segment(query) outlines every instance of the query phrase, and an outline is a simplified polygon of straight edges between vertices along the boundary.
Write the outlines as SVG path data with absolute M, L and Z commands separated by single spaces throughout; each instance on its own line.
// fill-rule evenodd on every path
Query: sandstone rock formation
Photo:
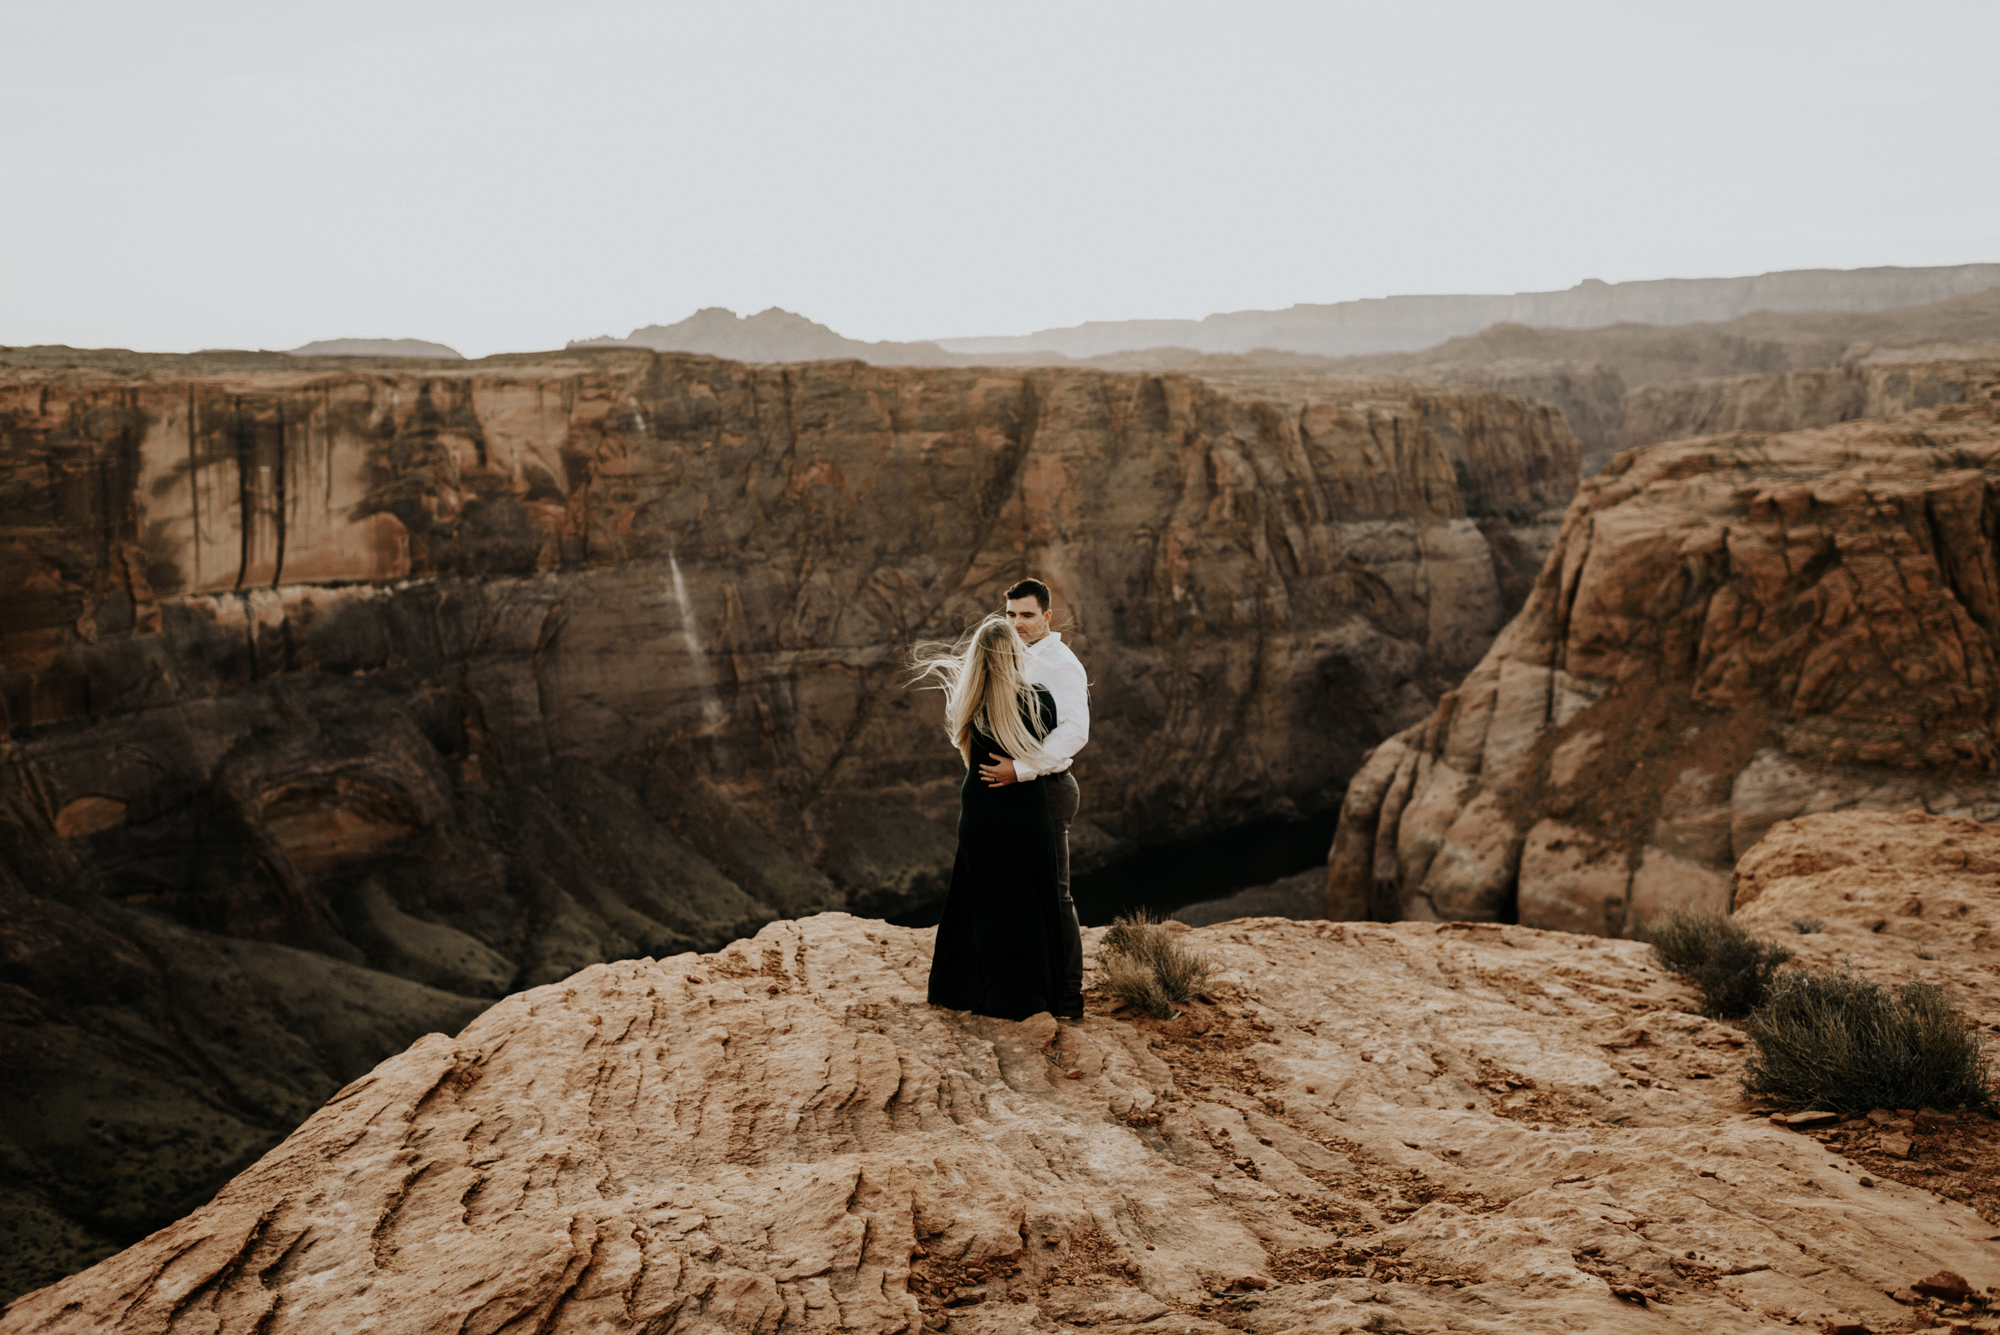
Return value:
M 2000 373 L 1985 377 L 1964 382 L 1961 402 L 1904 416 L 1774 436 L 1748 434 L 1671 443 L 1624 456 L 1581 487 L 1528 603 L 1479 666 L 1430 718 L 1379 747 L 1349 787 L 1329 863 L 1328 916 L 1496 920 L 1628 936 L 1669 903 L 1729 904 L 1731 865 L 1779 819 L 1852 806 L 2000 818 L 1995 647 L 2000 631 L 1993 532 L 2000 504 Z
M 1739 861 L 1734 876 L 1733 907 L 1738 918 L 1749 928 L 1794 950 L 1799 967 L 1834 969 L 1851 966 L 1877 982 L 1894 984 L 1925 980 L 1946 988 L 1956 1004 L 1988 1030 L 2000 1020 L 2000 894 L 1994 889 L 2000 869 L 2000 829 L 1991 824 L 1913 811 L 1829 811 L 1780 822 Z
M 1180 375 L 879 369 L 850 362 L 769 368 L 619 348 L 436 366 L 213 356 L 159 359 L 53 350 L 0 356 L 0 502 L 12 519 L 0 556 L 0 895 L 0 997 L 11 1080 L 0 1204 L 88 1260 L 177 1216 L 342 1083 L 430 1028 L 452 1028 L 493 998 L 605 960 L 713 948 L 770 920 L 832 908 L 891 913 L 938 894 L 950 865 L 958 760 L 939 738 L 935 700 L 906 691 L 899 656 L 913 638 L 953 633 L 1029 569 L 1048 577 L 1097 683 L 1079 860 L 1110 846 L 1328 810 L 1367 747 L 1427 713 L 1520 604 L 1575 480 L 1576 443 L 1551 408 L 1486 392 L 1372 384 L 1243 391 Z
M 1210 996 L 1170 1023 L 1119 1019 L 1094 992 L 1083 1024 L 990 1021 L 923 1005 L 931 933 L 833 914 L 773 925 L 717 954 L 607 964 L 499 1003 L 454 1038 L 435 1033 L 350 1085 L 208 1205 L 95 1268 L 14 1303 L 0 1319 L 6 1334 L 361 1330 L 1061 1332 L 1084 1328 L 1120 1335 L 1248 1330 L 1739 1331 L 1816 1328 L 1829 1319 L 1887 1329 L 1904 1311 L 1889 1295 L 1945 1267 L 1979 1287 L 2000 1283 L 1988 1218 L 1912 1184 L 1868 1177 L 1837 1153 L 1746 1108 L 1735 1092 L 1743 1035 L 1687 1012 L 1688 993 L 1648 965 L 1644 946 L 1507 926 L 1238 921 L 1187 935 L 1223 967 Z
M 1223 353 L 1270 349 L 1337 357 L 1418 350 L 1506 323 L 1555 329 L 1588 329 L 1617 324 L 1673 325 L 1728 321 L 1757 312 L 1868 312 L 1923 304 L 2000 288 L 2000 264 L 1976 264 L 1950 267 L 1783 271 L 1741 278 L 1657 280 L 1611 284 L 1589 279 L 1565 291 L 1500 295 L 1424 295 L 1294 306 L 1282 311 L 1242 311 L 1189 320 L 1101 321 L 1018 336 L 940 339 L 946 351 L 984 355 L 1041 351 L 1083 358 L 1141 349 L 1171 347 Z

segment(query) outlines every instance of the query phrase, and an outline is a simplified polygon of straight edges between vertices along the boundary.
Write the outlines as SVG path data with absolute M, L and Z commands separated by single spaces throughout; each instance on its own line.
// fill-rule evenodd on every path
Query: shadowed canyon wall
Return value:
M 1179 375 L 743 364 L 620 349 L 432 364 L 40 352 L 0 354 L 0 503 L 11 518 L 0 556 L 0 1039 L 12 1078 L 0 1210 L 33 1244 L 10 1253 L 9 1289 L 48 1279 L 183 1213 L 341 1084 L 425 1031 L 456 1029 L 494 997 L 604 960 L 704 948 L 824 907 L 891 913 L 938 894 L 949 872 L 959 763 L 939 735 L 937 700 L 905 690 L 901 658 L 911 640 L 955 633 L 1031 570 L 1051 581 L 1095 682 L 1079 855 L 1332 806 L 1367 748 L 1418 719 L 1471 667 L 1525 595 L 1576 480 L 1577 443 L 1549 405 L 1482 392 L 1378 383 L 1240 389 Z
M 2000 362 L 1933 369 L 1903 384 L 1886 372 L 1860 387 L 1871 405 L 1910 408 L 1900 416 L 1775 435 L 1748 432 L 1665 444 L 1622 456 L 1581 487 L 1527 604 L 1474 672 L 1428 719 L 1378 747 L 1348 789 L 1329 865 L 1328 916 L 1505 920 L 1575 931 L 1630 936 L 1669 903 L 1729 907 L 1731 865 L 1775 822 L 1805 813 L 1860 806 L 2000 819 L 2000 675 L 2000 547 Z M 1950 386 L 1931 408 L 1912 408 L 1911 385 Z

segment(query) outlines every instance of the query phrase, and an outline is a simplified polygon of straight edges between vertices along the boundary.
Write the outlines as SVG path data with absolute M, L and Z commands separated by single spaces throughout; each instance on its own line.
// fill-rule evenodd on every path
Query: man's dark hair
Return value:
M 1051 595 L 1047 585 L 1035 578 L 1024 578 L 1013 585 L 1005 592 L 1005 599 L 1011 600 L 1033 596 L 1042 610 L 1046 612 L 1051 607 Z

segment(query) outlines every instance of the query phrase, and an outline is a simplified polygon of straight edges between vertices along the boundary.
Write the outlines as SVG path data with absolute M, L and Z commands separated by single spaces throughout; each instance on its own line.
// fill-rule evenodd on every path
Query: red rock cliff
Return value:
M 1350 383 L 1335 389 L 1227 389 L 1190 376 L 743 364 L 631 349 L 430 364 L 46 354 L 0 356 L 0 500 L 12 519 L 0 566 L 0 696 L 10 740 L 0 776 L 0 890 L 10 922 L 7 1022 L 24 1109 L 6 1128 L 54 1271 L 171 1218 L 368 1064 L 428 1029 L 454 1029 L 489 998 L 606 960 L 703 948 L 822 907 L 893 912 L 938 892 L 950 864 L 958 761 L 939 736 L 936 700 L 906 690 L 900 658 L 911 639 L 953 633 L 1030 570 L 1052 582 L 1096 685 L 1079 852 L 1329 807 L 1368 746 L 1418 718 L 1473 664 L 1524 594 L 1576 474 L 1576 442 L 1548 406 L 1480 391 Z
M 2000 818 L 1995 741 L 2000 715 L 1995 645 L 2000 642 L 2000 374 L 1965 380 L 1956 403 L 1894 418 L 1772 436 L 1750 434 L 1677 442 L 1626 455 L 1581 487 L 1528 603 L 1479 666 L 1431 717 L 1379 747 L 1348 789 L 1329 869 L 1329 916 L 1493 919 L 1627 936 L 1672 902 L 1729 905 L 1731 864 L 1777 820 L 1841 807 L 1908 808 Z

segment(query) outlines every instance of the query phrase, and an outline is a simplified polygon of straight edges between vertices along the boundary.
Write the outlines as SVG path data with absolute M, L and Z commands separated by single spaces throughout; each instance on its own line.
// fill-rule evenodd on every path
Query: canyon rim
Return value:
M 1079 857 L 1333 806 L 1366 749 L 1423 715 L 1469 669 L 1525 595 L 1577 478 L 1577 442 L 1550 405 L 1484 390 L 1306 379 L 1248 389 L 1177 374 L 871 367 L 849 361 L 773 367 L 612 348 L 470 362 L 14 352 L 0 358 L 6 506 L 20 521 L 4 550 L 0 699 L 9 732 L 0 795 L 18 1115 L 9 1118 L 8 1210 L 48 1247 L 20 1261 L 43 1279 L 165 1224 L 279 1139 L 329 1093 L 428 1030 L 455 1030 L 495 998 L 609 960 L 714 948 L 772 921 L 829 909 L 894 913 L 939 894 L 950 865 L 957 762 L 900 666 L 913 639 L 952 635 L 1029 569 L 1050 580 L 1097 684 Z

